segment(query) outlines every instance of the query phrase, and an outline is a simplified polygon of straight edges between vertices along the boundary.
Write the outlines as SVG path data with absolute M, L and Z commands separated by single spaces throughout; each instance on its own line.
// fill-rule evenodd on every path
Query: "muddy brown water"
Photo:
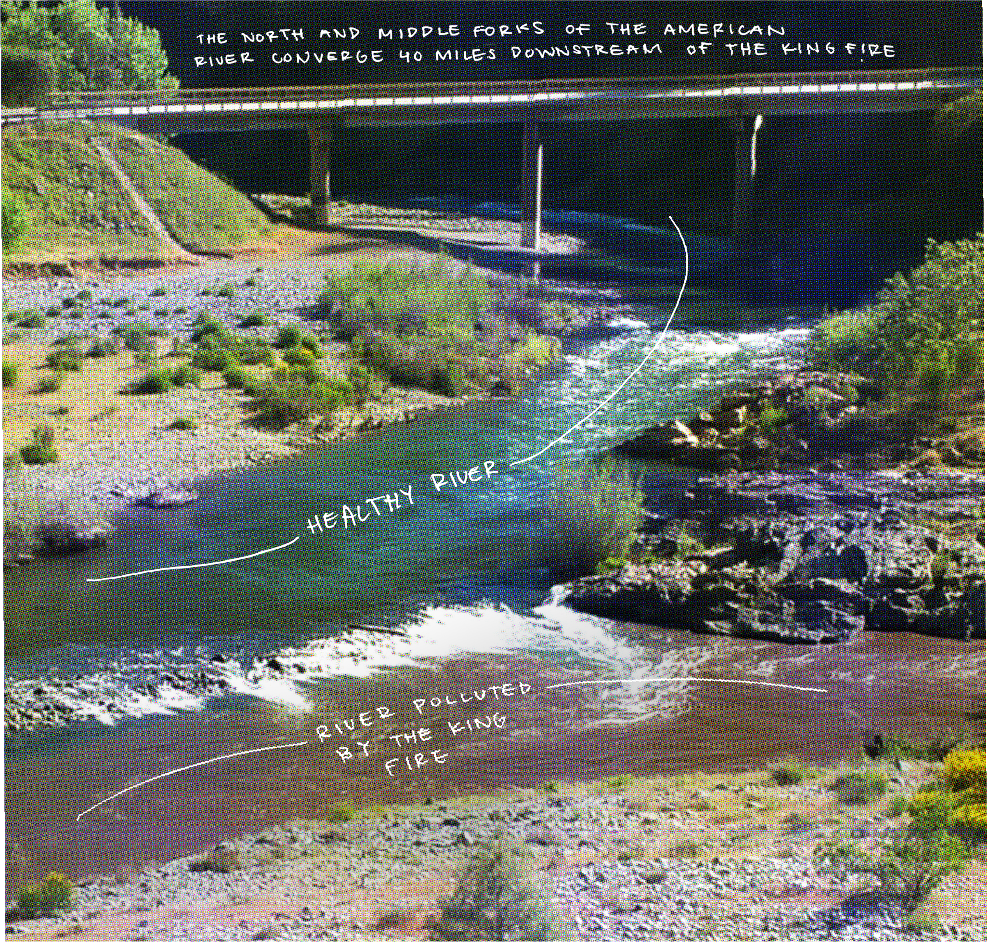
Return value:
M 406 673 L 400 681 L 356 680 L 310 688 L 316 707 L 305 716 L 253 701 L 232 701 L 225 708 L 158 719 L 101 747 L 97 764 L 83 734 L 72 733 L 78 748 L 59 748 L 54 764 L 50 755 L 9 754 L 7 806 L 8 884 L 56 869 L 75 878 L 145 865 L 197 852 L 215 842 L 297 817 L 318 817 L 340 801 L 362 806 L 425 800 L 554 780 L 589 779 L 613 774 L 756 769 L 783 755 L 819 762 L 856 754 L 868 730 L 919 737 L 949 734 L 983 737 L 983 644 L 907 635 L 866 633 L 849 644 L 813 647 L 715 641 L 659 632 L 664 650 L 677 644 L 716 655 L 696 675 L 765 678 L 772 682 L 828 689 L 827 695 L 760 686 L 694 682 L 669 716 L 623 725 L 596 725 L 601 709 L 591 688 L 546 689 L 558 676 L 522 659 L 499 657 L 450 661 L 430 671 Z M 297 741 L 310 745 L 235 758 L 156 781 L 121 796 L 76 820 L 87 807 L 134 782 L 223 753 Z M 528 694 L 461 703 L 463 693 L 529 683 Z M 361 746 L 332 729 L 335 722 L 348 734 L 344 719 L 371 735 L 370 758 L 362 758 Z M 431 728 L 433 739 L 390 741 L 388 736 Z M 418 711 L 414 701 L 434 698 L 453 701 Z M 402 757 L 425 756 L 425 767 L 409 771 Z M 335 750 L 348 747 L 354 758 L 342 763 Z M 315 729 L 322 724 L 334 731 L 322 742 Z M 484 725 L 491 714 L 502 717 L 502 727 Z

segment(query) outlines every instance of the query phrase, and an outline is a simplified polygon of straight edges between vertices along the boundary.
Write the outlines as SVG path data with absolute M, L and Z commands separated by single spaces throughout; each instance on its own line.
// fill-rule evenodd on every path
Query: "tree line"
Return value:
M 100 8 L 94 0 L 60 0 L 54 3 L 35 0 L 3 0 L 0 4 L 4 107 L 22 107 L 42 104 L 52 92 L 85 92 L 119 90 L 150 90 L 178 88 L 179 82 L 169 71 L 168 57 L 161 45 L 159 33 L 136 19 L 123 16 L 116 0 L 111 7 Z

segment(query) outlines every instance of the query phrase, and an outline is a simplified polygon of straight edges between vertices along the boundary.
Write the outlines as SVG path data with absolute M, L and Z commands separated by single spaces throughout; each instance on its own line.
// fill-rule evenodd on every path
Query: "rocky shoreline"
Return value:
M 967 640 L 984 636 L 983 477 L 971 472 L 810 472 L 736 475 L 730 480 L 702 478 L 672 508 L 664 507 L 661 524 L 642 538 L 650 561 L 627 564 L 614 574 L 587 577 L 569 586 L 566 602 L 576 609 L 616 620 L 685 628 L 697 632 L 799 643 L 843 642 L 862 631 L 906 631 Z
M 965 640 L 984 637 L 983 436 L 969 432 L 934 441 L 913 428 L 902 431 L 870 407 L 880 391 L 863 377 L 810 371 L 757 380 L 720 394 L 714 406 L 686 423 L 674 419 L 614 447 L 614 453 L 722 472 L 700 480 L 680 498 L 659 508 L 660 520 L 639 535 L 635 558 L 611 574 L 587 577 L 569 586 L 566 601 L 578 610 L 614 619 L 685 628 L 696 632 L 799 643 L 843 642 L 862 631 L 906 631 Z
M 543 892 L 546 906 L 563 913 L 565 939 L 642 939 L 837 940 L 844 942 L 901 942 L 917 938 L 979 939 L 984 928 L 983 889 L 975 874 L 951 877 L 938 892 L 944 929 L 919 934 L 906 926 L 907 914 L 891 897 L 875 889 L 872 877 L 844 873 L 826 851 L 850 832 L 861 851 L 877 847 L 895 823 L 882 798 L 848 804 L 842 791 L 848 769 L 801 769 L 793 783 L 772 772 L 645 779 L 622 776 L 596 783 L 503 790 L 494 795 L 426 800 L 424 805 L 361 813 L 342 805 L 330 810 L 327 821 L 298 821 L 222 843 L 190 857 L 92 878 L 78 888 L 71 906 L 54 917 L 8 923 L 7 933 L 27 941 L 71 937 L 159 942 L 194 939 L 226 942 L 253 939 L 481 938 L 481 934 L 443 935 L 443 909 L 464 863 L 496 837 L 512 839 L 528 853 L 527 873 Z M 890 787 L 911 788 L 931 775 L 926 762 L 874 764 Z M 8 908 L 8 919 L 18 920 L 16 904 Z

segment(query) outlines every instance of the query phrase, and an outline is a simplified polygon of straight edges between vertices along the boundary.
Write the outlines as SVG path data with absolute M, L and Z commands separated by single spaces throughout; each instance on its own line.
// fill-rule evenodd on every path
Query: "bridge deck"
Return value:
M 479 121 L 571 121 L 755 114 L 785 114 L 919 110 L 934 107 L 944 95 L 982 86 L 982 69 L 948 69 L 783 73 L 713 76 L 671 76 L 619 79 L 564 79 L 536 81 L 220 89 L 55 94 L 46 108 L 4 110 L 4 123 L 50 117 L 55 120 L 108 118 L 148 131 L 238 130 L 247 127 L 279 127 L 327 121 L 340 125 L 405 125 Z

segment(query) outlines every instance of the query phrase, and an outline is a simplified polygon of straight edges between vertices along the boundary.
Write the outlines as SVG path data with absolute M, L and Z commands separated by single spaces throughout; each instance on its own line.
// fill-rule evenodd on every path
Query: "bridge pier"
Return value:
M 308 128 L 310 144 L 310 194 L 312 209 L 312 220 L 317 225 L 327 225 L 328 221 L 327 203 L 331 198 L 331 166 L 333 151 L 334 127 L 330 124 L 310 124 Z
M 540 140 L 539 123 L 528 118 L 523 124 L 522 143 L 521 220 L 521 247 L 536 253 L 540 251 L 541 236 L 543 155 L 543 146 Z M 531 277 L 536 279 L 540 277 L 540 264 L 535 258 L 526 268 L 526 273 Z
M 735 139 L 735 168 L 733 202 L 732 233 L 734 248 L 741 249 L 750 242 L 752 226 L 752 201 L 756 168 L 752 159 L 752 149 L 755 131 L 755 119 L 744 115 L 736 115 L 733 120 Z

